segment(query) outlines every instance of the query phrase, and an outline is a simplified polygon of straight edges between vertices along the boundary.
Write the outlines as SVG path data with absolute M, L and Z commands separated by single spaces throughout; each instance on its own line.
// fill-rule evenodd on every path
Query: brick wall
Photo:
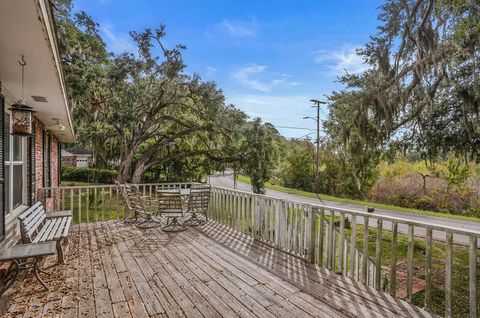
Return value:
M 50 169 L 51 171 L 51 187 L 55 187 L 59 186 L 59 176 L 58 169 L 60 169 L 60 165 L 58 161 L 59 155 L 59 145 L 58 138 L 53 135 L 52 134 L 50 139 L 51 141 L 50 149 L 51 163 Z
M 37 195 L 37 200 L 42 199 L 39 195 L 39 189 L 48 185 L 44 183 L 44 142 L 43 138 L 45 125 L 36 118 L 35 119 L 35 192 Z M 55 187 L 59 186 L 58 171 L 60 167 L 58 160 L 59 149 L 58 138 L 51 134 L 50 135 L 50 160 L 51 182 L 51 186 Z M 44 202 L 46 206 L 44 207 L 49 211 L 55 210 L 54 203 L 58 201 L 53 196 L 59 194 L 56 192 L 50 194 L 50 197 L 46 198 Z
M 35 192 L 38 196 L 39 188 L 43 187 L 43 132 L 45 125 L 36 118 L 35 119 L 35 175 Z

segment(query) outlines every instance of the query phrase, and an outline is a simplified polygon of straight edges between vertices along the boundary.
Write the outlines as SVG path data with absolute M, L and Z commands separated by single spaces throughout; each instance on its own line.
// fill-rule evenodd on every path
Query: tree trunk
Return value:
M 137 162 L 134 172 L 132 176 L 132 183 L 137 184 L 139 184 L 141 181 L 142 176 L 145 171 L 148 167 L 147 165 L 142 162 Z
M 130 175 L 130 170 L 133 159 L 134 152 L 132 151 L 126 151 L 122 156 L 117 175 L 117 181 L 121 183 L 125 183 L 129 181 Z

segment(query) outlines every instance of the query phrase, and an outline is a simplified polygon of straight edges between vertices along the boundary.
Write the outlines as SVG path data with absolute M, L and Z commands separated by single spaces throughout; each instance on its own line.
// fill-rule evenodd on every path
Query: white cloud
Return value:
M 224 19 L 222 22 L 216 24 L 216 27 L 228 34 L 234 37 L 250 37 L 255 35 L 257 28 L 256 24 L 254 20 L 247 22 L 235 22 Z
M 253 64 L 248 66 L 240 68 L 233 73 L 233 78 L 237 81 L 244 86 L 258 91 L 265 92 L 269 92 L 274 86 L 279 84 L 285 82 L 285 79 L 281 78 L 277 78 L 267 81 L 261 81 L 251 77 L 254 75 L 261 75 L 268 68 L 264 65 Z
M 301 82 L 293 81 L 294 82 L 289 82 L 289 85 L 294 86 L 299 86 L 303 84 Z
M 239 68 L 232 73 L 232 78 L 238 82 L 243 86 L 252 89 L 263 92 L 269 92 L 275 87 L 282 84 L 293 86 L 298 86 L 303 84 L 297 81 L 289 81 L 286 79 L 290 78 L 290 75 L 284 73 L 272 72 L 268 72 L 266 65 L 251 64 L 246 66 Z
M 362 57 L 356 54 L 357 47 L 351 46 L 344 46 L 342 49 L 330 51 L 320 51 L 315 59 L 315 63 L 323 65 L 330 74 L 336 75 L 340 75 L 346 71 L 350 73 L 360 73 L 366 70 L 369 66 L 365 64 Z
M 206 76 L 211 76 L 215 74 L 218 70 L 217 68 L 209 66 L 206 66 Z
M 106 42 L 109 49 L 115 53 L 132 52 L 136 52 L 136 48 L 133 42 L 128 34 L 122 33 L 116 33 L 113 26 L 110 24 L 106 23 L 101 27 L 101 31 L 102 31 L 106 37 Z

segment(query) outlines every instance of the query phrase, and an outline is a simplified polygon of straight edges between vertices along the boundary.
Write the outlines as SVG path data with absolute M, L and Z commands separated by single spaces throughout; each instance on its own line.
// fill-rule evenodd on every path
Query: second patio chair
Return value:
M 114 182 L 116 191 L 117 193 L 121 198 L 122 202 L 124 206 L 125 212 L 124 222 L 127 223 L 136 223 L 137 221 L 137 215 L 135 211 L 133 209 L 129 200 L 126 190 L 126 186 L 124 183 L 123 185 L 119 183 L 119 182 L 115 180 Z M 130 212 L 130 216 L 128 216 L 127 211 Z
M 129 185 L 125 187 L 127 196 L 132 208 L 135 213 L 136 221 L 135 225 L 140 228 L 151 228 L 161 226 L 161 222 L 154 217 L 155 213 L 157 212 L 158 208 L 154 201 L 143 196 L 141 194 L 137 186 L 135 185 Z
M 167 220 L 166 224 L 162 226 L 162 230 L 166 232 L 175 232 L 182 231 L 187 229 L 186 225 L 179 222 L 178 219 L 184 217 L 184 209 L 183 207 L 180 189 L 175 189 L 171 190 L 157 190 L 157 196 L 158 212 L 161 217 L 165 217 Z
M 205 224 L 208 220 L 207 213 L 209 205 L 211 188 L 210 185 L 202 184 L 192 184 L 190 189 L 190 193 L 187 204 L 188 206 L 187 213 L 190 213 L 190 217 L 183 223 L 191 226 L 196 226 Z

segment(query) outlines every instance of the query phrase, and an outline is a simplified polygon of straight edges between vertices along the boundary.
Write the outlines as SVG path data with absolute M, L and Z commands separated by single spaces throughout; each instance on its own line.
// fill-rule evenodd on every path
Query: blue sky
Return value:
M 376 33 L 378 7 L 383 1 L 372 0 L 284 1 L 177 0 L 173 1 L 143 0 L 74 0 L 75 10 L 84 10 L 100 24 L 100 29 L 109 49 L 115 52 L 134 51 L 134 47 L 128 35 L 129 30 L 140 30 L 146 26 L 154 28 L 161 23 L 165 24 L 167 33 L 165 44 L 170 47 L 178 43 L 185 44 L 187 49 L 184 55 L 188 73 L 198 73 L 205 79 L 215 81 L 224 92 L 228 103 L 232 103 L 252 117 L 258 117 L 277 126 L 301 127 L 305 130 L 279 128 L 280 133 L 288 137 L 300 137 L 309 133 L 315 126 L 314 121 L 301 119 L 305 116 L 314 116 L 314 111 L 309 100 L 313 98 L 320 99 L 334 90 L 342 88 L 335 78 L 346 69 L 350 72 L 359 72 L 365 69 L 361 59 L 354 54 L 354 50 L 368 41 L 370 35 Z M 326 117 L 326 111 L 322 111 L 322 117 Z

